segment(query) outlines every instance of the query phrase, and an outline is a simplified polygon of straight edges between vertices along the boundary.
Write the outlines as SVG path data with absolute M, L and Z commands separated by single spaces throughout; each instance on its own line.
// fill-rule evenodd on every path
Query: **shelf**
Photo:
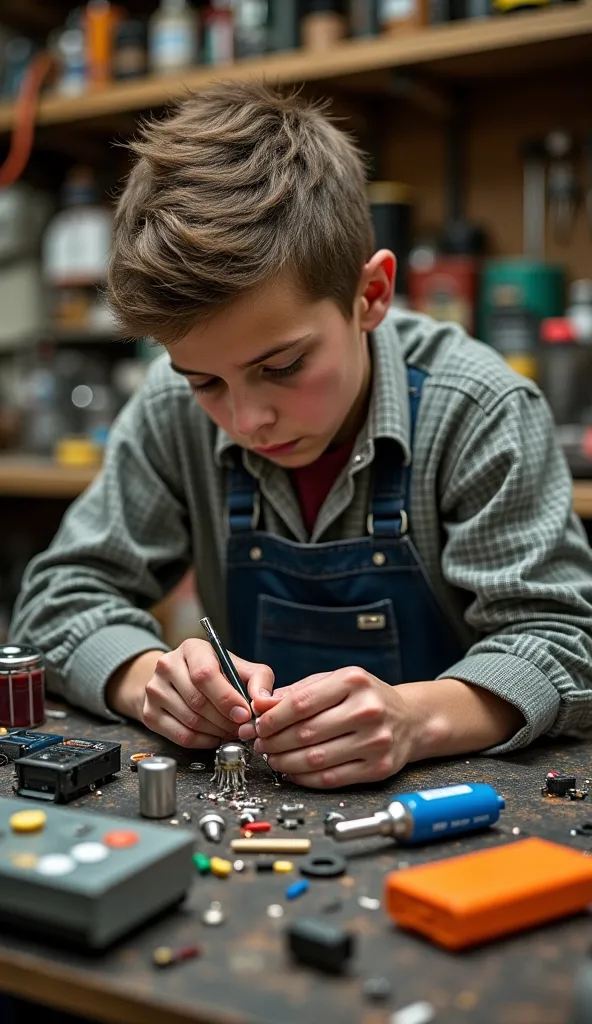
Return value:
M 45 96 L 39 103 L 37 121 L 40 126 L 93 120 L 112 115 L 162 107 L 215 81 L 264 79 L 278 85 L 329 80 L 339 80 L 390 69 L 425 69 L 436 73 L 479 78 L 508 70 L 508 57 L 513 68 L 518 71 L 547 64 L 572 66 L 575 61 L 592 61 L 592 0 L 541 11 L 524 11 L 509 15 L 445 24 L 398 36 L 385 34 L 371 39 L 347 40 L 322 53 L 301 50 L 289 51 L 217 66 L 196 67 L 174 76 L 154 76 L 118 83 L 80 97 Z M 15 111 L 14 104 L 2 103 L 0 107 L 0 133 L 12 130 Z
M 49 460 L 30 456 L 2 455 L 0 459 L 0 495 L 23 497 L 73 498 L 83 491 L 96 475 L 96 467 L 65 467 L 57 465 Z M 586 480 L 574 480 L 574 509 L 583 518 L 592 519 L 592 479 Z
M 21 455 L 1 455 L 0 460 L 0 495 L 24 497 L 73 498 L 80 494 L 96 475 L 97 467 L 68 467 L 57 465 L 49 460 Z

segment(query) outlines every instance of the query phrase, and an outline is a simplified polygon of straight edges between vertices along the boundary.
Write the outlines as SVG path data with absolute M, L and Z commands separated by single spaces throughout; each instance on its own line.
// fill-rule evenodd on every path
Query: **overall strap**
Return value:
M 252 530 L 257 527 L 260 511 L 260 503 L 258 483 L 247 471 L 243 466 L 241 455 L 237 453 L 232 466 L 227 472 L 227 506 L 229 533 L 234 534 Z
M 367 522 L 368 532 L 377 537 L 399 538 L 408 532 L 408 515 L 406 510 L 409 506 L 411 475 L 411 463 L 406 467 L 401 459 L 394 461 L 393 442 L 386 439 L 377 439 L 376 446 L 374 479 L 371 509 Z M 410 448 L 412 453 L 417 418 L 423 385 L 428 374 L 414 367 L 407 366 L 410 420 Z

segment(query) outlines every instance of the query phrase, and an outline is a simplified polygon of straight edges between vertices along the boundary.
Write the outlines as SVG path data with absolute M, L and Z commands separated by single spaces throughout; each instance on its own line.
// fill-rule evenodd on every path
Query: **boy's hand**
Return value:
M 275 770 L 288 775 L 292 782 L 312 788 L 333 788 L 385 779 L 401 769 L 409 759 L 412 723 L 407 708 L 396 687 L 392 687 L 361 668 L 349 667 L 326 673 L 318 673 L 270 694 L 267 685 L 254 678 L 248 688 L 258 717 L 255 751 L 268 754 L 268 763 Z M 254 736 L 253 725 L 245 725 L 238 730 L 242 740 Z
M 225 678 L 210 643 L 200 639 L 187 639 L 175 650 L 159 654 L 147 681 L 136 687 L 135 705 L 130 712 L 149 728 L 181 746 L 193 748 L 212 748 L 229 739 L 236 738 L 239 724 L 248 721 L 251 715 L 248 705 Z M 238 672 L 245 683 L 265 692 L 270 692 L 273 685 L 273 673 L 268 666 L 251 663 L 231 655 Z M 117 699 L 117 694 L 110 702 L 114 709 L 130 714 Z M 125 678 L 119 682 L 119 690 L 125 689 Z M 128 672 L 135 667 L 133 662 Z

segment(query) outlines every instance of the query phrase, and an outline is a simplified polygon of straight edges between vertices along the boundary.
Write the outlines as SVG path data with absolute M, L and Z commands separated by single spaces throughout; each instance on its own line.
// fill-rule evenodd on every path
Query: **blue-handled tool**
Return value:
M 486 783 L 464 783 L 456 785 L 395 795 L 386 809 L 377 812 L 369 817 L 351 820 L 327 822 L 326 833 L 338 841 L 371 836 L 390 836 L 403 845 L 413 845 L 489 827 L 497 821 L 501 811 L 505 806 L 504 798 Z

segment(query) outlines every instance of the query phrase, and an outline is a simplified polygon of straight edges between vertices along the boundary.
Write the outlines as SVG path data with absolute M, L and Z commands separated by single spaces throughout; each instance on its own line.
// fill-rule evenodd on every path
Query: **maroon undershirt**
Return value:
M 355 438 L 343 444 L 328 449 L 311 464 L 291 470 L 290 474 L 300 506 L 304 523 L 308 533 L 312 533 L 317 516 L 333 484 L 348 461 L 355 443 Z

